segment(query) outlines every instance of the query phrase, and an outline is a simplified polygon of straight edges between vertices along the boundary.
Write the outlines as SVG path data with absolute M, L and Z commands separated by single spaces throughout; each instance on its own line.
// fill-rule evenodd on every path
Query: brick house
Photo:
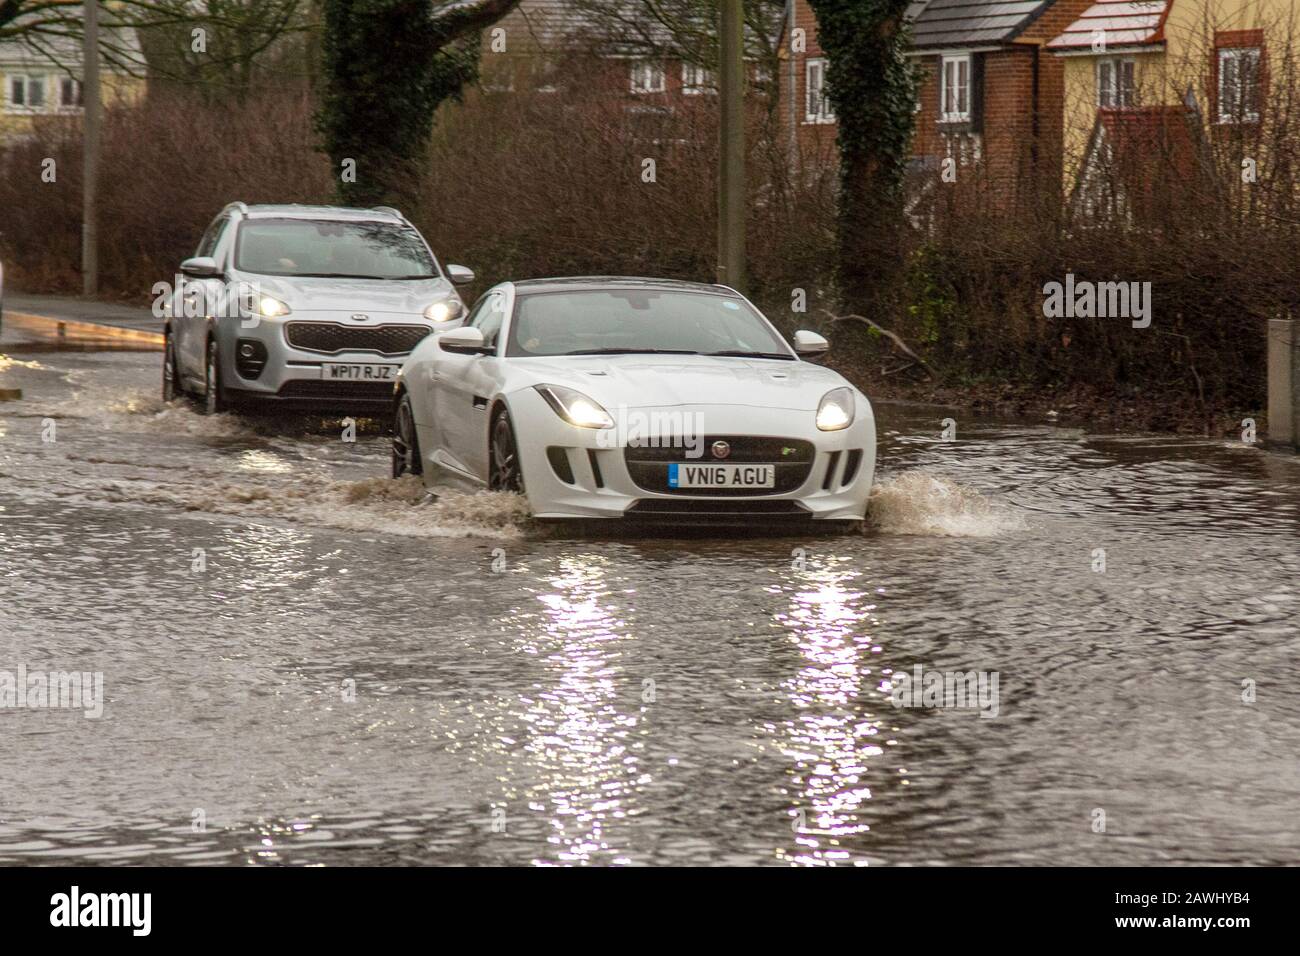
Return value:
M 590 93 L 592 88 L 612 96 L 626 98 L 632 108 L 659 109 L 687 107 L 707 102 L 718 92 L 714 72 L 683 57 L 663 54 L 663 50 L 681 49 L 669 28 L 626 1 L 609 19 L 596 18 L 568 0 L 523 0 L 494 27 L 484 31 L 481 63 L 482 85 L 486 92 L 556 92 L 577 85 Z M 715 28 L 711 22 L 698 23 L 696 33 L 706 35 Z M 766 42 L 775 46 L 779 22 Z M 684 23 L 677 26 L 685 35 L 691 32 Z
M 1269 56 L 1286 56 L 1295 37 L 1300 35 L 1300 6 L 1293 0 L 1097 0 L 1048 43 L 1048 51 L 1065 65 L 1065 186 L 1078 210 L 1092 213 L 1114 210 L 1142 219 L 1145 206 L 1165 200 L 1149 196 L 1154 166 L 1164 162 L 1169 179 L 1190 181 L 1206 149 L 1219 140 L 1252 142 L 1270 106 L 1287 109 L 1287 103 L 1269 104 Z M 1265 150 L 1261 143 L 1251 150 L 1262 163 Z
M 1008 201 L 1041 185 L 1058 188 L 1061 174 L 1064 67 L 1058 58 L 1047 54 L 1043 47 L 1082 14 L 1092 0 L 1003 0 L 994 3 L 969 0 L 914 0 L 907 13 L 913 29 L 910 53 L 922 73 L 913 150 L 915 166 L 938 170 L 946 158 L 987 178 Z M 794 0 L 787 41 L 782 43 L 785 64 L 781 86 L 791 144 L 802 157 L 827 155 L 835 138 L 835 119 L 824 96 L 826 61 L 818 40 L 816 18 L 806 0 Z

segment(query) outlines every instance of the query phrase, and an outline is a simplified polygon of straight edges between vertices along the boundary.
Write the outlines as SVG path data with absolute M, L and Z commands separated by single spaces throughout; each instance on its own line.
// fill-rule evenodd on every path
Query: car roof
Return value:
M 515 281 L 514 286 L 517 294 L 560 292 L 579 292 L 615 289 L 628 290 L 632 289 L 662 291 L 692 292 L 731 296 L 739 295 L 733 290 L 723 285 L 659 278 L 619 276 L 578 276 L 542 278 Z
M 265 204 L 249 205 L 237 204 L 246 218 L 266 218 L 324 220 L 370 221 L 383 220 L 398 222 L 405 221 L 400 212 L 390 207 L 358 208 L 335 206 L 292 204 Z

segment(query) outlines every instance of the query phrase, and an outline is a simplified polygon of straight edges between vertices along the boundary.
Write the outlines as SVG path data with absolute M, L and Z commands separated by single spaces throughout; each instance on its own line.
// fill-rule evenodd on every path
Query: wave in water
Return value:
M 963 537 L 992 537 L 1027 529 L 1027 524 L 1021 515 L 973 490 L 949 479 L 923 470 L 915 470 L 880 481 L 873 488 L 867 510 L 867 527 L 882 534 Z

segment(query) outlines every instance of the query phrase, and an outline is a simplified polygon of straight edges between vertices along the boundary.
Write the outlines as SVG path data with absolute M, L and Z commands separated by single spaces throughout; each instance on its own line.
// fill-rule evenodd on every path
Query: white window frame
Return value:
M 26 98 L 30 112 L 45 112 L 51 110 L 48 76 L 36 74 L 27 74 L 27 91 Z M 41 89 L 40 104 L 33 104 L 31 93 L 34 85 Z
M 57 107 L 60 111 L 73 112 L 81 110 L 84 104 L 84 91 L 80 80 L 70 76 L 64 75 L 57 77 L 57 85 L 58 100 Z M 72 102 L 65 102 L 64 95 L 66 84 L 71 84 Z
M 1255 102 L 1258 108 L 1262 94 L 1262 49 L 1258 47 L 1226 47 L 1217 49 L 1217 104 L 1218 120 L 1220 124 L 1250 123 L 1259 122 L 1259 110 L 1241 111 L 1246 90 L 1239 86 L 1230 94 L 1226 87 L 1227 71 L 1224 66 L 1231 61 L 1235 63 L 1249 59 L 1254 61 L 1252 80 L 1254 84 Z M 1234 69 L 1234 77 L 1240 82 L 1240 67 Z
M 1098 108 L 1119 109 L 1127 109 L 1135 106 L 1136 92 L 1136 60 L 1132 57 L 1105 57 L 1098 59 L 1095 72 L 1097 93 L 1097 104 Z M 1103 81 L 1103 74 L 1108 68 L 1111 84 L 1109 88 Z M 1130 83 L 1125 87 L 1122 76 L 1127 69 Z
M 829 124 L 837 121 L 826 92 L 826 74 L 827 60 L 823 58 L 810 58 L 805 61 L 805 81 L 804 92 L 805 124 Z M 814 94 L 817 100 L 814 104 Z
M 43 74 L 35 74 L 22 72 L 4 73 L 4 95 L 5 111 L 11 114 L 27 115 L 48 112 L 51 108 L 49 78 Z M 20 105 L 13 100 L 13 84 L 15 80 L 21 80 L 23 85 L 23 101 Z M 41 104 L 33 106 L 31 93 L 34 86 L 41 88 Z
M 666 91 L 666 73 L 662 64 L 648 60 L 641 60 L 632 62 L 630 73 L 630 89 L 633 94 L 640 95 L 662 93 Z
M 4 93 L 6 112 L 14 113 L 27 111 L 26 85 L 27 79 L 26 74 L 13 73 L 5 73 L 4 78 Z M 21 82 L 22 102 L 17 102 L 14 95 L 15 86 Z
M 939 107 L 939 121 L 943 123 L 961 123 L 970 122 L 972 117 L 971 105 L 972 95 L 973 60 L 971 54 L 943 55 L 940 60 Z M 952 82 L 949 78 L 949 65 L 954 68 L 956 79 L 956 101 L 953 109 L 949 109 L 949 92 Z M 964 86 L 961 80 L 961 66 L 965 67 Z
M 698 95 L 716 92 L 716 86 L 711 71 L 697 64 L 683 62 L 681 74 L 682 84 L 682 94 L 687 95 Z

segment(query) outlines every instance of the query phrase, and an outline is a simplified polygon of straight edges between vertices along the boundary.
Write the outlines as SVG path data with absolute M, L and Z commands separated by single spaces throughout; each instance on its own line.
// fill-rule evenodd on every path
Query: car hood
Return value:
M 255 283 L 262 293 L 280 299 L 288 305 L 294 314 L 313 312 L 368 313 L 385 313 L 419 315 L 432 303 L 456 295 L 450 282 L 444 279 L 414 280 L 385 280 L 268 276 L 240 275 L 244 281 Z
M 695 356 L 617 356 L 544 358 L 514 358 L 506 360 L 534 384 L 558 384 L 573 388 L 606 406 L 631 408 L 688 405 L 737 405 L 814 411 L 827 391 L 850 384 L 838 373 L 808 362 Z

